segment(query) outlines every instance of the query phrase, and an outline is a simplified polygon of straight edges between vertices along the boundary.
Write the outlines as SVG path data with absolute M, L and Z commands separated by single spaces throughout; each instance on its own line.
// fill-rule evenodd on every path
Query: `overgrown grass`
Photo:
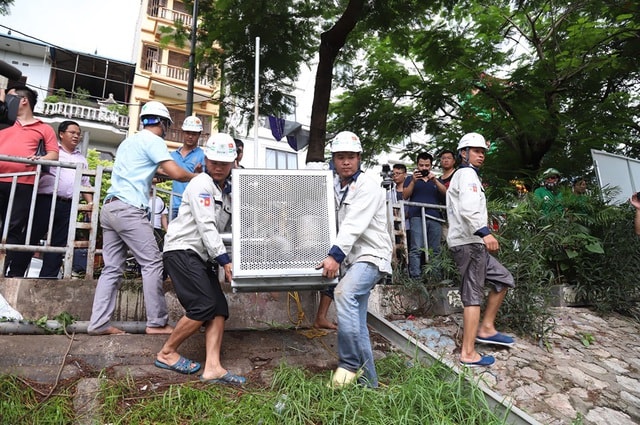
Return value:
M 247 424 L 395 424 L 503 424 L 504 420 L 493 413 L 487 405 L 482 392 L 463 377 L 454 374 L 442 363 L 429 366 L 408 363 L 405 357 L 393 355 L 378 362 L 377 366 L 382 386 L 376 390 L 355 386 L 333 390 L 328 385 L 330 372 L 314 374 L 302 369 L 283 365 L 275 369 L 271 386 L 266 388 L 249 386 L 243 387 L 207 386 L 196 381 L 150 391 L 141 391 L 133 380 L 106 381 L 101 390 L 102 405 L 100 423 L 119 424 L 218 424 L 222 425 Z M 0 381 L 3 397 L 0 414 L 3 423 L 23 424 L 30 423 L 72 423 L 68 396 L 53 396 L 44 407 L 37 404 L 37 400 L 20 381 L 4 376 Z
M 46 397 L 24 383 L 16 377 L 8 376 L 1 376 L 0 381 L 0 423 L 17 425 L 24 424 L 67 424 L 73 421 L 73 403 L 69 392 L 65 390 L 52 397 Z

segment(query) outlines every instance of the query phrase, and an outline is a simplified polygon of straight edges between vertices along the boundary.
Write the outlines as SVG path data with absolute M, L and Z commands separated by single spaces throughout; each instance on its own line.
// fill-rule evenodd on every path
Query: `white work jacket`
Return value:
M 483 243 L 482 237 L 488 235 L 490 231 L 487 226 L 488 218 L 485 193 L 480 179 L 475 169 L 470 166 L 459 168 L 454 174 L 446 194 L 447 215 L 449 226 L 447 237 L 447 243 L 449 247 L 475 243 Z
M 336 191 L 338 234 L 329 254 L 345 266 L 361 261 L 366 261 L 375 264 L 382 272 L 391 273 L 392 244 L 387 225 L 387 210 L 385 200 L 385 191 L 373 180 L 359 171 L 347 187 L 345 191 Z M 336 188 L 340 187 L 339 178 L 336 176 Z
M 184 190 L 178 216 L 170 222 L 165 238 L 164 251 L 185 250 L 189 249 L 199 254 L 204 261 L 216 259 L 227 254 L 225 247 L 220 234 L 230 232 L 231 222 L 231 200 L 230 193 L 224 193 L 207 173 L 201 173 L 191 180 Z

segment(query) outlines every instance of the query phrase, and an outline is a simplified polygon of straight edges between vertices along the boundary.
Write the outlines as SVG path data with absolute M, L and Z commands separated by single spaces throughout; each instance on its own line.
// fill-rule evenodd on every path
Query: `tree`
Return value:
M 417 25 L 393 28 L 381 37 L 369 37 L 366 41 L 366 63 L 356 68 L 350 80 L 344 80 L 345 93 L 332 108 L 331 127 L 338 128 L 347 126 L 376 140 L 378 152 L 384 150 L 387 144 L 421 131 L 432 136 L 432 141 L 427 148 L 452 147 L 461 134 L 468 131 L 479 131 L 494 143 L 492 154 L 500 157 L 500 161 L 491 161 L 494 173 L 506 179 L 524 175 L 533 176 L 541 166 L 554 165 L 566 172 L 584 172 L 590 165 L 589 153 L 591 148 L 639 152 L 637 103 L 640 26 L 638 6 L 631 2 L 615 3 L 605 1 L 575 2 L 568 5 L 536 1 L 513 2 L 497 0 L 479 2 L 473 1 L 459 2 L 450 13 L 424 14 Z
M 5 15 L 5 16 L 10 14 L 10 6 L 12 6 L 14 2 L 14 0 L 0 0 L 0 15 Z
M 235 106 L 252 111 L 254 79 L 255 37 L 261 37 L 260 68 L 260 112 L 264 115 L 280 115 L 291 111 L 286 94 L 299 74 L 300 64 L 310 62 L 315 52 L 320 52 L 312 112 L 308 161 L 323 161 L 326 138 L 326 123 L 335 69 L 353 61 L 360 46 L 359 37 L 349 36 L 355 30 L 358 36 L 373 31 L 399 27 L 421 15 L 431 3 L 418 0 L 353 0 L 338 2 L 323 0 L 312 2 L 285 0 L 244 2 L 240 0 L 220 0 L 200 5 L 201 26 L 198 33 L 199 45 L 197 56 L 201 72 L 222 77 L 221 89 L 228 88 L 228 95 L 234 96 Z M 167 38 L 183 45 L 189 38 L 189 29 L 177 22 L 177 31 L 167 30 Z M 221 93 L 221 115 L 224 120 L 227 94 Z

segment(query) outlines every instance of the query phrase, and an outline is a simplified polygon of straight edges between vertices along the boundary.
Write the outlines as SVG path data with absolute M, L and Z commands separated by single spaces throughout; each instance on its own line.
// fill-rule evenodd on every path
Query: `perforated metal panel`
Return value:
M 259 170 L 237 169 L 232 173 L 232 207 L 233 211 L 232 244 L 234 281 L 231 286 L 237 291 L 262 291 L 311 289 L 323 287 L 335 282 L 321 278 L 321 270 L 314 269 L 326 256 L 335 239 L 336 229 L 332 176 L 331 171 L 313 170 Z

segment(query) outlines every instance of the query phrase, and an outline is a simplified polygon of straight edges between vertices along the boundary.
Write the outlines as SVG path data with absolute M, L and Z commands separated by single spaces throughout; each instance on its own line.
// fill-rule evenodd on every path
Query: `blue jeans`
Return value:
M 410 220 L 410 240 L 409 263 L 409 274 L 411 278 L 418 278 L 422 275 L 421 261 L 423 250 L 426 248 L 432 249 L 433 255 L 437 255 L 441 249 L 442 227 L 441 223 L 433 220 L 426 219 L 426 223 L 427 245 L 425 245 L 422 226 L 422 217 L 412 217 Z
M 347 269 L 345 274 L 340 280 L 334 291 L 334 298 L 338 322 L 338 366 L 353 372 L 363 371 L 363 376 L 359 379 L 359 383 L 375 388 L 379 386 L 367 324 L 367 309 L 370 292 L 375 285 L 383 278 L 384 274 L 375 265 L 365 262 L 356 262 Z

